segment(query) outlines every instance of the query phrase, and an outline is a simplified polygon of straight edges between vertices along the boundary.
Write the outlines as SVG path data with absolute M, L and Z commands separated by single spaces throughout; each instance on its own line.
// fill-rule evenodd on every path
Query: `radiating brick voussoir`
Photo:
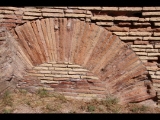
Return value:
M 144 38 L 144 40 L 151 40 L 160 39 L 157 37 L 146 37 L 152 35 L 147 32 L 135 32 L 133 31 L 129 32 L 129 28 L 127 27 L 122 28 L 113 26 L 104 28 L 93 23 L 89 23 L 78 19 L 68 18 L 44 18 L 46 19 L 37 20 L 25 23 L 25 24 L 16 28 L 15 29 L 19 38 L 21 42 L 19 42 L 25 49 L 24 53 L 30 58 L 31 63 L 33 62 L 35 72 L 29 73 L 29 75 L 33 76 L 40 81 L 40 84 L 45 85 L 51 88 L 56 91 L 77 94 L 93 94 L 106 95 L 108 91 L 108 93 L 112 93 L 119 94 L 124 93 L 122 100 L 127 100 L 125 101 L 132 102 L 137 100 L 144 100 L 140 96 L 154 97 L 148 94 L 146 90 L 135 96 L 133 93 L 139 89 L 143 90 L 148 88 L 144 85 L 142 89 L 138 85 L 138 81 L 144 81 L 145 79 L 149 79 L 146 72 L 147 70 L 139 58 L 133 50 L 142 49 L 149 52 L 147 54 L 147 59 L 154 55 L 160 55 L 153 52 L 153 54 L 148 51 L 150 49 L 158 48 L 158 46 L 148 45 L 146 41 L 138 42 L 138 38 L 133 37 L 125 38 L 116 36 L 121 35 L 141 36 L 140 39 Z M 137 21 L 137 17 L 128 17 L 130 18 L 123 17 L 99 16 L 95 16 L 90 19 L 94 20 L 98 20 L 102 17 L 102 20 L 112 20 L 114 19 L 118 21 L 126 20 Z M 122 40 L 135 40 L 136 45 L 127 46 Z M 128 89 L 131 85 L 136 90 L 132 92 Z M 82 14 L 83 10 L 79 10 L 80 13 L 78 13 L 79 17 L 84 17 L 80 15 Z M 117 35 L 113 34 L 108 31 L 116 31 Z M 121 10 L 126 11 L 130 9 L 126 8 Z M 57 14 L 62 14 L 61 11 L 57 11 Z M 66 15 L 72 16 L 72 14 L 68 13 Z M 43 11 L 44 13 L 53 11 L 48 11 Z M 108 11 L 107 7 L 104 11 Z M 138 11 L 142 9 L 137 9 Z M 134 96 L 136 98 L 133 100 Z M 132 51 L 131 46 L 133 49 Z

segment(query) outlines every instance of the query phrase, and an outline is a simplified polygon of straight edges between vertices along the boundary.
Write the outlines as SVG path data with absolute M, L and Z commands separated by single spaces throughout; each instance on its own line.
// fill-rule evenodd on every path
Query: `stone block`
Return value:
M 53 77 L 38 77 L 38 79 L 43 80 L 53 80 Z
M 132 48 L 153 48 L 153 45 L 131 45 Z
M 86 72 L 77 72 L 69 71 L 68 74 L 71 75 L 77 75 L 75 74 L 80 75 L 86 75 Z
M 160 36 L 160 32 L 155 32 L 154 31 L 153 36 Z
M 81 14 L 86 13 L 86 10 L 76 10 L 72 9 L 68 9 L 63 12 L 68 13 L 76 13 Z
M 160 75 L 160 71 L 156 71 L 155 73 L 156 75 Z
M 114 17 L 105 15 L 98 15 L 91 17 L 91 20 L 104 20 L 113 21 L 114 19 Z
M 158 45 L 155 45 L 155 48 L 160 48 L 160 45 L 156 44 Z
M 80 79 L 80 75 L 61 75 L 62 77 L 67 78 L 71 78 Z
M 117 10 L 122 11 L 142 11 L 142 7 L 119 7 L 119 9 Z
M 53 67 L 57 67 L 64 68 L 68 66 L 64 64 L 63 64 L 52 64 Z
M 147 67 L 146 66 L 147 70 L 153 71 L 157 71 L 158 70 L 157 66 L 152 66 L 154 67 Z
M 131 48 L 133 49 L 133 51 L 141 52 L 145 52 L 147 50 L 145 49 L 135 48 Z
M 112 32 L 115 34 L 119 36 L 126 36 L 130 33 L 126 32 Z
M 14 11 L 18 9 L 17 7 L 12 7 L 6 6 L 8 7 L 0 7 L 0 10 L 9 10 Z
M 86 17 L 86 14 L 69 14 L 67 13 L 63 16 L 68 17 L 84 17 L 82 18 Z
M 151 60 L 158 60 L 158 57 L 149 57 L 143 56 L 139 56 L 140 59 Z
M 42 71 L 43 70 L 39 71 L 39 73 L 43 73 L 46 74 L 44 73 L 48 74 L 52 72 L 50 71 L 44 70 Z
M 160 17 L 152 17 L 148 20 L 153 21 L 160 21 Z
M 68 71 L 52 71 L 52 74 L 68 74 Z
M 43 74 L 33 73 L 29 73 L 26 75 L 32 76 L 36 76 L 43 77 L 45 75 Z
M 81 68 L 81 66 L 79 65 L 68 65 L 69 68 Z
M 44 8 L 40 10 L 42 11 L 42 13 L 46 12 L 49 13 L 47 12 L 54 13 L 63 13 L 63 10 L 61 9 L 52 9 Z
M 118 7 L 102 7 L 102 11 L 118 11 Z
M 55 70 L 64 71 L 72 71 L 72 69 L 70 68 L 55 68 Z
M 154 75 L 156 73 L 153 71 L 149 71 L 150 76 L 151 75 Z
M 159 52 L 158 49 L 146 49 L 146 52 L 151 53 L 158 53 Z
M 160 26 L 160 22 L 154 22 L 154 26 Z
M 1 16 L 0 14 L 0 18 L 3 17 L 1 18 L 13 19 L 17 19 L 17 16 L 13 14 L 13 15 L 12 15 L 5 14 Z
M 55 70 L 55 67 L 48 67 L 49 70 Z
M 155 7 L 156 10 L 160 10 L 160 7 Z
M 140 24 L 141 22 L 143 26 L 143 22 L 145 26 L 145 23 L 147 26 L 148 22 L 147 23 L 144 22 L 149 21 L 149 18 L 139 18 L 138 22 L 139 20 Z M 135 22 L 133 23 L 138 23 L 136 22 Z
M 24 12 L 24 15 L 31 16 L 41 16 L 41 13 L 31 12 Z
M 8 14 L 14 14 L 14 12 L 9 10 L 4 10 L 3 13 Z M 1 12 L 1 11 L 0 10 L 0 12 Z
M 112 22 L 96 22 L 97 25 L 101 25 L 104 26 L 102 25 L 109 26 L 113 26 L 115 24 Z
M 160 79 L 160 76 L 155 75 L 151 75 L 151 78 L 156 79 Z M 155 86 L 160 87 L 160 84 L 156 84 L 152 85 Z
M 78 7 L 78 9 L 91 10 L 101 10 L 103 8 L 99 7 Z
M 140 19 L 137 17 L 133 17 L 121 16 L 117 16 L 119 17 L 114 17 L 114 20 L 127 21 L 138 21 Z
M 120 37 L 121 40 L 139 40 L 137 39 L 142 40 L 142 37 L 134 37 L 128 36 L 130 37 Z
M 133 22 L 133 25 L 138 26 L 148 26 L 152 24 L 150 23 L 141 23 Z
M 23 11 L 26 12 L 24 11 L 33 12 L 41 12 L 41 9 L 31 8 L 24 8 Z
M 142 41 L 136 40 L 135 39 L 134 44 L 145 45 L 149 44 L 149 42 L 147 41 Z
M 87 69 L 83 69 L 73 68 L 73 71 L 82 72 L 87 72 L 88 70 Z
M 153 34 L 149 32 L 129 32 L 129 35 L 136 36 L 151 36 Z
M 157 10 L 157 12 L 142 12 L 142 16 L 160 16 L 160 14 Z
M 24 20 L 28 20 L 37 19 L 39 17 L 27 16 L 23 16 L 22 20 L 23 19 Z
M 146 11 L 155 11 L 156 9 L 156 7 L 143 7 L 143 9 L 141 10 Z
M 60 13 L 42 13 L 42 16 L 45 17 L 64 17 L 64 14 Z
M 147 53 L 145 52 L 136 52 L 137 55 L 142 56 L 147 56 Z
M 154 56 L 152 57 L 156 56 L 160 56 L 160 53 L 148 53 L 147 56 Z
M 59 77 L 56 78 L 55 76 L 53 80 L 56 81 L 65 81 L 70 79 L 68 78 L 63 78 L 61 77 L 57 78 Z
M 82 79 L 96 79 L 96 80 L 100 78 L 97 77 L 91 76 L 81 76 Z
M 49 73 L 45 74 L 43 74 L 47 77 L 54 77 L 56 75 Z
M 143 40 L 160 40 L 160 37 L 143 37 Z

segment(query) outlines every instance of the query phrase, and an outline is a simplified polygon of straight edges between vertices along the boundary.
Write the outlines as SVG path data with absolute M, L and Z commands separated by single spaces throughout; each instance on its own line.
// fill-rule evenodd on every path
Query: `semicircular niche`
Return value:
M 21 59 L 27 67 L 27 73 L 24 77 L 25 82 L 28 82 L 28 86 L 44 86 L 50 90 L 57 91 L 67 96 L 90 98 L 88 97 L 105 98 L 109 93 L 119 98 L 121 103 L 142 101 L 156 95 L 150 93 L 153 93 L 151 84 L 144 84 L 149 80 L 147 76 L 148 73 L 145 67 L 140 60 L 132 50 L 123 42 L 115 35 L 108 31 L 102 27 L 98 26 L 93 23 L 89 23 L 78 19 L 62 18 L 47 18 L 45 19 L 30 21 L 22 25 L 15 28 L 15 35 L 17 38 Z

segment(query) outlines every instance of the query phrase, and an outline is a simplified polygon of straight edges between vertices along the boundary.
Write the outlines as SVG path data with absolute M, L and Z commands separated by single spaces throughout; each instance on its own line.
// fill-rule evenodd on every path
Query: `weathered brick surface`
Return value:
M 9 30 L 15 28 L 15 33 L 12 31 L 16 40 L 19 42 L 20 46 L 18 48 L 17 56 L 28 66 L 38 66 L 34 69 L 38 71 L 35 76 L 43 80 L 41 84 L 52 84 L 52 88 L 54 83 L 50 81 L 56 80 L 55 84 L 59 84 L 57 81 L 73 80 L 74 82 L 85 78 L 86 75 L 91 76 L 96 75 L 93 77 L 86 77 L 89 85 L 89 78 L 99 77 L 100 70 L 108 70 L 103 78 L 108 78 L 110 80 L 114 80 L 114 76 L 117 77 L 118 82 L 121 73 L 126 74 L 121 79 L 125 81 L 134 76 L 124 71 L 120 68 L 126 67 L 128 71 L 130 66 L 131 69 L 136 63 L 131 66 L 130 65 L 140 58 L 145 63 L 157 62 L 156 66 L 151 66 L 147 69 L 154 79 L 159 79 L 157 71 L 159 70 L 158 66 L 159 56 L 159 45 L 160 41 L 159 34 L 159 22 L 160 20 L 158 11 L 160 8 L 158 7 L 94 7 L 73 7 L 70 6 L 66 7 L 42 7 L 44 8 L 36 7 L 0 7 L 0 27 L 5 27 Z M 139 58 L 133 58 L 133 62 L 129 56 L 129 52 L 121 49 L 124 46 L 117 41 L 113 37 L 109 31 L 114 32 L 115 36 L 119 36 L 120 40 L 126 42 L 128 48 L 133 48 L 133 49 Z M 139 95 L 144 96 L 141 98 L 137 96 L 137 100 L 141 100 L 148 97 L 143 91 L 143 86 Z M 101 89 L 95 86 L 94 91 L 92 90 L 88 91 L 88 93 L 98 90 L 97 95 Z M 128 98 L 126 96 L 126 101 L 132 101 L 134 97 Z M 2 35 L 0 41 L 5 41 L 6 37 Z M 89 71 L 96 72 L 92 75 L 89 75 Z M 142 16 L 138 18 L 137 14 L 142 14 Z M 42 72 L 42 76 L 36 76 L 41 72 Z M 121 63 L 121 65 L 114 66 L 118 63 Z M 70 62 L 67 65 L 63 62 Z M 118 73 L 116 69 L 122 71 Z M 137 74 L 139 73 L 133 72 L 131 74 Z M 90 83 L 95 81 L 90 79 Z M 67 88 L 67 85 L 61 86 Z M 79 92 L 83 92 L 83 90 L 78 90 Z M 120 86 L 121 82 L 116 85 Z M 48 62 L 56 62 L 53 64 Z M 51 82 L 47 83 L 47 79 Z M 28 83 L 33 84 L 29 80 Z M 138 72 L 143 73 L 143 70 Z M 133 96 L 134 91 L 130 96 Z M 128 55 L 122 54 L 124 52 Z M 70 65 L 71 62 L 74 65 Z M 61 91 L 67 91 L 65 89 Z M 68 89 L 68 91 L 74 91 Z
M 119 7 L 119 11 L 141 11 L 142 9 L 142 7 Z

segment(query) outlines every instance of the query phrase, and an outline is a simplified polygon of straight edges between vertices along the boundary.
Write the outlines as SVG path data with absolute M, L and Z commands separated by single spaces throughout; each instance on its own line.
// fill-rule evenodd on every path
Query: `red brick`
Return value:
M 24 24 L 21 29 L 22 29 L 23 33 L 23 35 L 24 35 L 26 39 L 30 44 L 27 45 L 29 46 L 32 53 L 30 53 L 34 55 L 32 55 L 34 58 L 36 63 L 38 64 L 42 64 L 42 62 L 38 53 L 38 50 L 36 50 L 37 43 L 36 45 L 35 42 L 32 41 L 34 41 L 32 36 L 31 35 L 31 34 L 28 27 L 29 21 L 28 24 Z
M 49 42 L 48 35 L 47 34 L 46 21 L 45 19 L 41 19 L 41 25 L 43 33 L 42 33 L 44 37 L 45 42 L 47 51 L 48 53 L 49 61 L 51 61 L 51 52 Z
M 147 41 L 136 41 L 135 39 L 134 44 L 146 45 L 150 43 Z
M 40 20 L 36 20 L 36 23 L 38 32 L 36 36 L 39 37 L 39 38 L 41 41 L 43 45 L 44 50 L 46 55 L 46 59 L 48 63 L 49 61 L 49 54 L 47 48 L 47 44 L 44 37 L 43 32 L 43 30 Z
M 110 46 L 110 44 L 114 41 L 112 40 L 111 40 L 109 41 L 110 40 L 107 38 L 111 37 L 111 33 L 107 33 L 106 29 L 105 31 L 104 29 L 101 33 L 101 34 L 97 43 L 93 50 L 91 55 L 85 67 L 89 70 L 92 70 L 97 64 L 97 62 L 98 64 L 100 60 L 103 55 L 105 54 L 106 50 L 106 49 L 110 48 L 107 46 Z M 105 43 L 108 41 L 110 42 L 107 44 L 107 45 Z
M 35 22 L 31 22 L 32 28 L 33 26 L 34 33 L 40 47 L 42 54 L 43 57 L 45 62 L 46 62 L 46 58 L 47 54 L 45 53 L 45 49 L 43 45 L 42 40 L 41 40 L 39 35 L 37 25 L 36 27 L 36 22 L 34 21 Z
M 129 27 L 123 27 L 114 26 L 110 27 L 105 27 L 107 30 L 115 32 L 117 31 L 118 32 L 128 32 L 129 31 Z
M 23 49 L 25 53 L 28 57 L 32 64 L 35 65 L 36 64 L 33 56 L 32 57 L 33 54 L 31 52 L 30 48 L 29 48 L 23 35 L 21 32 L 21 28 L 20 27 L 16 27 L 15 30 L 20 40 L 19 41 L 19 42 Z M 25 49 L 24 50 L 24 48 L 25 48 Z

